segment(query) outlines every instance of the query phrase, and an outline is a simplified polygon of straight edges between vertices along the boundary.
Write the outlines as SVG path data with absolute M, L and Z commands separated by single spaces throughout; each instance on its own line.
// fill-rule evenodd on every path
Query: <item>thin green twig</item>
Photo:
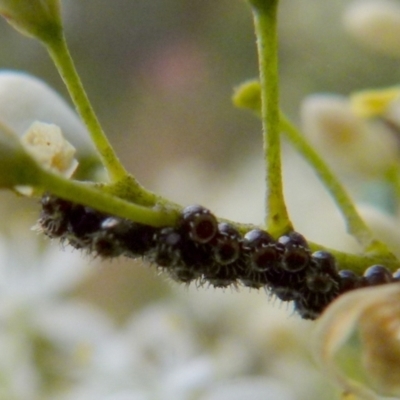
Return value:
M 255 0 L 250 0 L 253 10 L 255 28 L 259 60 L 260 79 L 261 89 L 261 115 L 263 127 L 264 146 L 264 150 L 267 172 L 267 219 L 266 224 L 268 229 L 275 237 L 292 229 L 292 225 L 290 221 L 284 200 L 281 165 L 281 153 L 279 123 L 279 95 L 277 25 L 277 18 L 278 0 L 263 1 Z
M 70 55 L 64 35 L 54 37 L 54 40 L 50 40 L 45 43 L 46 47 L 62 78 L 69 92 L 73 102 L 76 108 L 87 128 L 96 147 L 100 154 L 103 164 L 108 172 L 110 177 L 111 181 L 118 181 L 129 175 L 120 162 L 105 134 L 91 105 L 74 65 L 73 61 Z
M 93 185 L 76 181 L 65 179 L 53 173 L 42 170 L 39 185 L 58 197 L 80 204 L 88 206 L 111 215 L 129 219 L 136 222 L 154 226 L 171 226 L 175 225 L 178 217 L 178 210 L 171 206 L 167 208 L 151 208 L 132 203 L 104 192 Z
M 329 192 L 342 213 L 346 223 L 348 232 L 356 238 L 365 251 L 373 252 L 377 252 L 381 254 L 389 253 L 386 246 L 381 242 L 375 239 L 371 231 L 357 211 L 351 199 L 344 188 L 324 161 L 308 142 L 305 138 L 282 112 L 280 118 L 281 129 L 285 134 L 292 144 L 313 168 L 315 172 Z

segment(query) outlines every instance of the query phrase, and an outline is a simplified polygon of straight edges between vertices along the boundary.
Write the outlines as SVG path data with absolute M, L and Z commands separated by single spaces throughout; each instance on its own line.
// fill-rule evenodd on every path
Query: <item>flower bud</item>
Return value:
M 344 24 L 348 31 L 362 44 L 378 52 L 392 56 L 400 57 L 400 5 L 397 1 L 389 0 L 359 0 L 352 3 L 347 9 L 344 16 Z
M 261 88 L 259 80 L 251 80 L 244 82 L 237 87 L 236 87 L 232 98 L 233 102 L 236 107 L 241 108 L 249 109 L 259 114 L 261 113 Z
M 59 0 L 0 0 L 0 14 L 7 19 L 8 22 L 23 34 L 34 37 L 45 42 L 51 41 L 55 38 L 60 36 L 62 31 L 60 13 L 60 5 Z

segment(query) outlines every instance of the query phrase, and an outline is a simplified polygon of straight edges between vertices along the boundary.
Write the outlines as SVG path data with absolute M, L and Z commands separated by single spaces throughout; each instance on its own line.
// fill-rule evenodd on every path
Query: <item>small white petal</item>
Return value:
M 64 139 L 61 129 L 57 125 L 38 122 L 34 122 L 21 138 L 21 142 L 29 154 L 43 167 L 53 172 L 59 173 L 70 179 L 78 164 L 77 160 L 74 157 L 76 150 L 68 141 Z
M 400 6 L 397 1 L 387 0 L 358 0 L 351 4 L 347 9 L 344 16 L 344 24 L 348 31 L 362 44 L 374 50 L 391 56 L 400 57 Z

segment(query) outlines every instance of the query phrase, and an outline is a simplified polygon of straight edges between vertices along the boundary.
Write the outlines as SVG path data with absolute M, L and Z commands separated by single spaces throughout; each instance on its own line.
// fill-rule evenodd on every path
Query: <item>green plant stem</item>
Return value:
M 308 243 L 312 252 L 322 250 L 327 251 L 334 256 L 338 269 L 349 269 L 361 276 L 368 267 L 378 264 L 383 265 L 393 272 L 400 268 L 400 262 L 392 253 L 384 254 L 377 253 L 359 254 L 347 253 L 323 246 L 309 241 Z
M 178 216 L 178 210 L 171 207 L 167 208 L 150 208 L 134 204 L 114 196 L 106 193 L 92 185 L 76 181 L 67 180 L 55 174 L 41 170 L 39 185 L 51 193 L 59 197 L 73 202 L 91 207 L 99 211 L 112 215 L 128 219 L 136 222 L 154 226 L 175 226 Z
M 351 199 L 336 177 L 316 151 L 312 148 L 304 137 L 290 121 L 281 112 L 280 119 L 281 128 L 293 145 L 303 156 L 313 168 L 315 172 L 326 187 L 340 210 L 346 222 L 348 232 L 356 238 L 366 252 L 376 252 L 381 254 L 390 253 L 387 249 L 386 245 L 375 239 L 371 231 L 358 213 Z
M 46 47 L 68 90 L 75 106 L 83 121 L 86 125 L 94 144 L 99 152 L 102 159 L 103 164 L 108 172 L 111 180 L 114 182 L 122 179 L 128 174 L 120 162 L 108 140 L 101 126 L 86 94 L 69 52 L 64 35 L 58 35 L 45 43 Z
M 266 196 L 267 208 L 267 218 L 266 222 L 267 228 L 273 236 L 278 236 L 292 229 L 292 225 L 289 218 L 284 199 L 283 190 L 281 164 L 281 153 L 279 123 L 279 91 L 277 43 L 277 18 L 278 0 L 260 1 L 250 1 L 253 11 L 258 52 L 261 90 L 261 115 L 263 128 L 264 148 L 264 154 L 266 162 L 266 166 L 267 192 Z

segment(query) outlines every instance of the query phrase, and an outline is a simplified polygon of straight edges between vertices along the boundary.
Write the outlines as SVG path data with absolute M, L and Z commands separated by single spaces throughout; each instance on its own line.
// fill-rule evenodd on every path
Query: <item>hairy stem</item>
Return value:
M 52 40 L 46 42 L 46 47 L 68 90 L 76 108 L 87 128 L 96 147 L 100 154 L 103 164 L 108 172 L 110 177 L 111 181 L 117 181 L 124 178 L 128 174 L 120 162 L 105 134 L 100 124 L 84 89 L 69 52 L 67 44 L 64 36 L 60 35 Z
M 260 1 L 250 1 L 253 11 L 259 61 L 261 92 L 261 115 L 263 128 L 264 148 L 264 152 L 266 163 L 267 195 L 266 193 L 267 211 L 267 219 L 266 224 L 268 229 L 275 237 L 292 229 L 292 225 L 289 219 L 283 195 L 283 189 L 281 165 L 281 153 L 279 123 L 279 91 L 277 43 L 277 16 L 278 0 Z

